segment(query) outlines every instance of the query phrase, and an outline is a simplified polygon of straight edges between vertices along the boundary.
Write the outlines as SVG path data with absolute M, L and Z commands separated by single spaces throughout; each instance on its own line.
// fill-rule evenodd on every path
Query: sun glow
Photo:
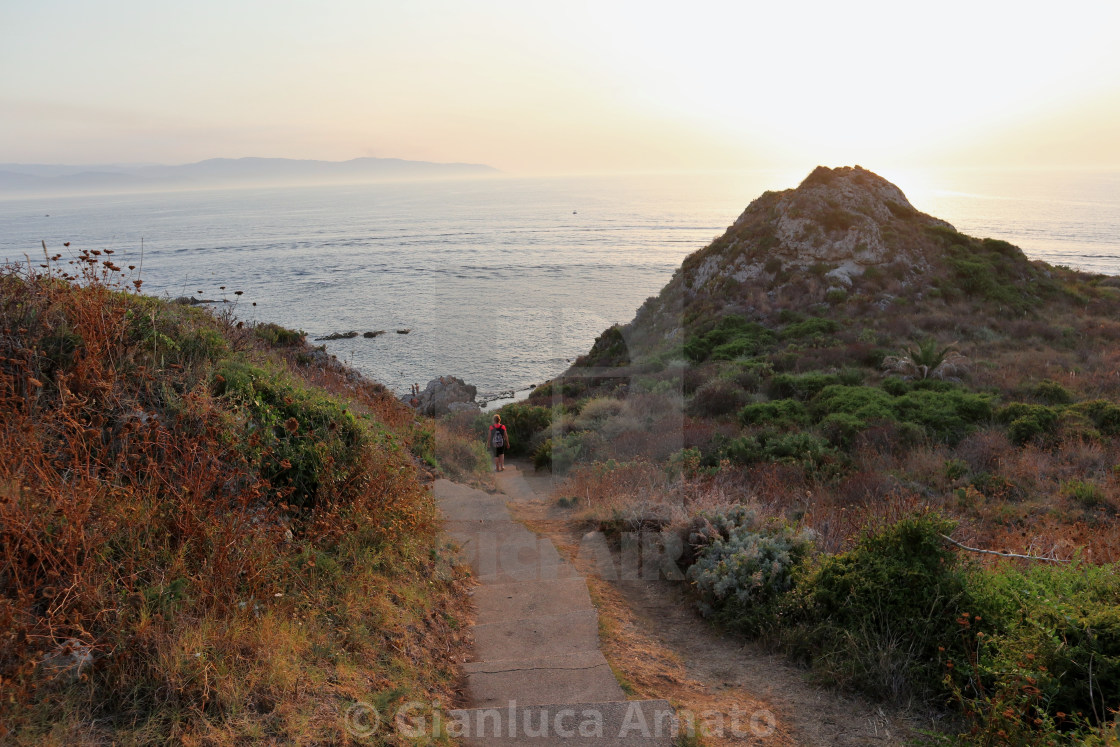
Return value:
M 443 0 L 422 4 L 378 4 L 342 0 L 327 12 L 314 3 L 271 4 L 254 0 L 232 6 L 209 0 L 171 9 L 124 0 L 112 11 L 71 1 L 64 13 L 45 3 L 8 8 L 0 33 L 0 108 L 0 161 L 185 161 L 215 156 L 260 155 L 341 159 L 367 155 L 486 163 L 519 172 L 749 167 L 857 163 L 873 168 L 886 164 L 1063 163 L 1120 165 L 1120 56 L 1111 36 L 1120 23 L 1120 4 L 1075 0 L 1043 15 L 1006 3 L 950 1 L 935 7 L 881 2 L 736 4 L 704 2 L 689 4 L 573 1 L 562 6 L 494 0 L 469 5 Z M 38 45 L 46 35 L 66 54 L 41 55 Z

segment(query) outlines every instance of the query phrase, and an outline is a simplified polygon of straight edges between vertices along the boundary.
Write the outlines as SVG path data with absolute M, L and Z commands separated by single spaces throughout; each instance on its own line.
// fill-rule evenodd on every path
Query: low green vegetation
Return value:
M 775 335 L 765 327 L 739 316 L 727 316 L 720 319 L 709 331 L 693 335 L 684 345 L 683 352 L 688 359 L 695 363 L 700 363 L 710 358 L 716 360 L 728 360 L 752 356 L 764 351 L 774 341 Z
M 1120 701 L 1120 571 L 1114 566 L 1036 564 L 1024 569 L 1008 565 L 982 567 L 960 557 L 943 537 L 953 531 L 954 523 L 934 513 L 919 513 L 865 530 L 852 549 L 835 555 L 815 552 L 811 535 L 780 525 L 765 526 L 748 510 L 738 506 L 723 514 L 701 514 L 690 537 L 698 557 L 687 573 L 700 595 L 702 611 L 726 626 L 766 638 L 835 680 L 897 702 L 912 698 L 957 705 L 965 718 L 969 745 L 1039 744 L 1091 735 L 1093 725 L 1109 718 L 1108 704 Z

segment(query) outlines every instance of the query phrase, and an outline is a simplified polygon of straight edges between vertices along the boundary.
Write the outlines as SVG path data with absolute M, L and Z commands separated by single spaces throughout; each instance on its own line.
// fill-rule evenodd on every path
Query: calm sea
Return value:
M 397 391 L 446 373 L 459 376 L 486 392 L 523 389 L 559 373 L 611 323 L 630 321 L 639 304 L 662 288 L 685 256 L 718 236 L 762 190 L 795 187 L 805 173 L 762 172 L 462 181 L 13 199 L 0 201 L 0 260 L 41 256 L 41 239 L 54 251 L 112 248 L 122 264 L 139 264 L 142 239 L 144 291 L 169 296 L 192 295 L 234 301 L 240 318 L 274 321 L 319 336 L 342 331 L 387 331 L 383 336 L 326 342 L 329 351 Z M 899 185 L 918 209 L 948 220 L 965 233 L 1009 240 L 1034 258 L 1110 274 L 1120 274 L 1120 173 L 925 172 L 885 174 Z

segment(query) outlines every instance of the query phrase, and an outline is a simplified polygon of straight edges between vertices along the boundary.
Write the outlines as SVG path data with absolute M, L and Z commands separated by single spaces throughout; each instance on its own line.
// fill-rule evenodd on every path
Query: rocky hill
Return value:
M 975 239 L 958 233 L 949 223 L 916 210 L 897 186 L 860 166 L 833 168 L 818 167 L 795 189 L 765 193 L 752 202 L 720 238 L 686 258 L 666 288 L 643 305 L 632 324 L 619 330 L 636 358 L 665 351 L 665 344 L 682 344 L 689 333 L 715 323 L 721 317 L 734 313 L 769 324 L 781 311 L 792 309 L 826 314 L 847 304 L 882 312 L 903 296 L 919 301 L 927 295 L 951 301 L 965 298 L 995 304 L 994 313 L 1024 313 L 1057 290 L 1049 273 L 1007 242 Z M 618 364 L 617 333 L 612 333 L 582 362 L 599 366 Z
M 814 170 L 797 189 L 766 193 L 752 203 L 719 241 L 690 258 L 681 275 L 686 287 L 695 292 L 717 276 L 728 276 L 738 282 L 776 280 L 783 272 L 806 271 L 822 263 L 831 267 L 822 275 L 836 287 L 851 287 L 853 276 L 861 276 L 867 268 L 902 264 L 911 272 L 928 271 L 939 244 L 922 229 L 934 227 L 953 229 L 948 223 L 916 211 L 898 187 L 859 166 L 830 169 L 822 166 Z

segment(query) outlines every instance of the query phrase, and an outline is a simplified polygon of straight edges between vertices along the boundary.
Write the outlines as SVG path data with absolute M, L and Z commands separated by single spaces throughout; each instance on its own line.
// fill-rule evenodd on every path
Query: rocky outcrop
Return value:
M 682 268 L 684 285 L 696 291 L 718 276 L 727 276 L 739 282 L 769 280 L 789 273 L 817 268 L 838 286 L 850 286 L 852 277 L 862 275 L 868 267 L 903 264 L 913 273 L 929 268 L 928 255 L 936 243 L 921 233 L 921 227 L 936 226 L 953 229 L 948 223 L 916 211 L 898 187 L 879 176 L 858 166 L 833 169 L 821 166 L 814 170 L 797 189 L 766 193 L 754 201 L 719 240 L 697 254 Z
M 414 395 L 405 395 L 402 399 L 413 406 L 420 414 L 435 417 L 458 411 L 481 411 L 476 399 L 477 388 L 454 376 L 443 376 L 429 381 L 423 390 Z
M 897 186 L 860 166 L 835 168 L 817 167 L 797 188 L 763 194 L 751 203 L 722 236 L 688 257 L 663 291 L 640 307 L 634 321 L 619 330 L 632 349 L 645 350 L 681 343 L 692 329 L 731 313 L 766 321 L 767 316 L 785 307 L 803 307 L 823 302 L 831 290 L 839 294 L 860 293 L 878 303 L 899 291 L 865 279 L 890 277 L 901 288 L 922 286 L 922 279 L 944 263 L 943 233 L 955 234 L 952 225 L 916 210 Z

